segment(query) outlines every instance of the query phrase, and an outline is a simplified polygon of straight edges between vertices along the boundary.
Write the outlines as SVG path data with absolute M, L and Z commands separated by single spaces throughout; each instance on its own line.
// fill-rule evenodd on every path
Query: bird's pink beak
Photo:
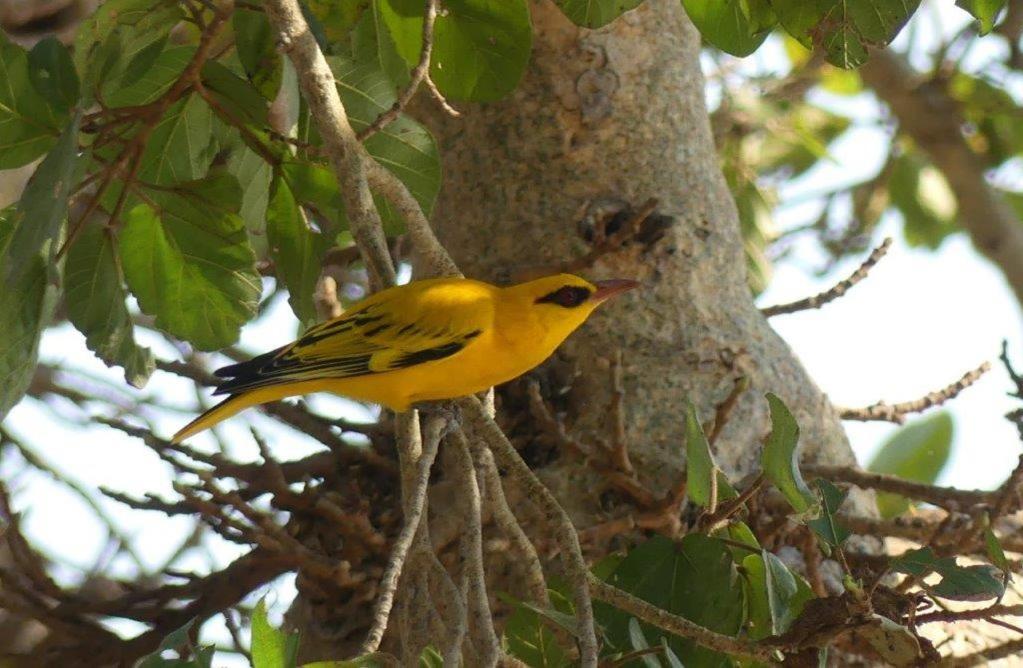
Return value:
M 623 292 L 639 287 L 642 284 L 637 281 L 626 279 L 608 279 L 610 280 L 598 281 L 593 284 L 598 288 L 589 298 L 599 303 Z

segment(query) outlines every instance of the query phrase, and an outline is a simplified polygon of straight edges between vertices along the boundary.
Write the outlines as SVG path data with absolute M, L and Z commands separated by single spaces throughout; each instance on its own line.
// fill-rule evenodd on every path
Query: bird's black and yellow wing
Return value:
M 493 323 L 493 301 L 483 285 L 465 281 L 457 284 L 441 279 L 414 292 L 386 290 L 338 318 L 313 327 L 294 343 L 243 362 L 218 369 L 215 374 L 226 380 L 216 388 L 215 394 L 235 394 L 271 385 L 325 379 L 339 379 L 389 372 L 456 355 Z

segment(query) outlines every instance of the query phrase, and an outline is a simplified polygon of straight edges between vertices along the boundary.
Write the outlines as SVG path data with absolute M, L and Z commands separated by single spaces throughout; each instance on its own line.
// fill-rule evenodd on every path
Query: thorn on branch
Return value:
M 874 266 L 883 258 L 890 248 L 892 240 L 889 236 L 873 250 L 864 262 L 851 275 L 828 290 L 810 297 L 793 302 L 766 307 L 760 310 L 765 317 L 773 317 L 779 315 L 820 308 L 826 304 L 842 296 L 851 288 L 863 280 Z
M 863 408 L 837 408 L 840 418 L 844 420 L 859 421 L 886 421 L 898 424 L 903 424 L 907 414 L 922 412 L 928 409 L 939 406 L 955 397 L 982 377 L 990 368 L 990 364 L 986 361 L 976 368 L 968 372 L 956 381 L 942 389 L 929 393 L 923 397 L 915 400 L 893 404 L 888 404 L 883 401 Z

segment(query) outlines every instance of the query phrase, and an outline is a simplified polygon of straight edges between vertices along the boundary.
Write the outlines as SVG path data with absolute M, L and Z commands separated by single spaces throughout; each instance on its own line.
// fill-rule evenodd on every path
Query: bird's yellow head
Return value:
M 584 322 L 597 306 L 616 295 L 639 286 L 638 282 L 625 279 L 599 281 L 592 283 L 572 274 L 559 274 L 541 278 L 505 288 L 503 296 L 519 315 L 526 315 L 541 332 L 544 340 L 535 342 L 541 347 L 555 347 Z

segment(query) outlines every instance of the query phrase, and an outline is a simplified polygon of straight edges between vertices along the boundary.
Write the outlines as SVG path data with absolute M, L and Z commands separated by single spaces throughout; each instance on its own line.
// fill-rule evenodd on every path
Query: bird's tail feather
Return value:
M 171 442 L 177 444 L 202 431 L 207 429 L 249 407 L 282 399 L 286 397 L 323 391 L 334 391 L 329 382 L 321 381 L 308 381 L 304 382 L 293 382 L 277 383 L 231 395 L 202 414 L 179 431 L 172 437 Z
M 248 407 L 270 400 L 261 398 L 253 393 L 232 395 L 203 413 L 180 430 L 172 437 L 171 443 L 177 444 L 194 435 L 211 427 Z

